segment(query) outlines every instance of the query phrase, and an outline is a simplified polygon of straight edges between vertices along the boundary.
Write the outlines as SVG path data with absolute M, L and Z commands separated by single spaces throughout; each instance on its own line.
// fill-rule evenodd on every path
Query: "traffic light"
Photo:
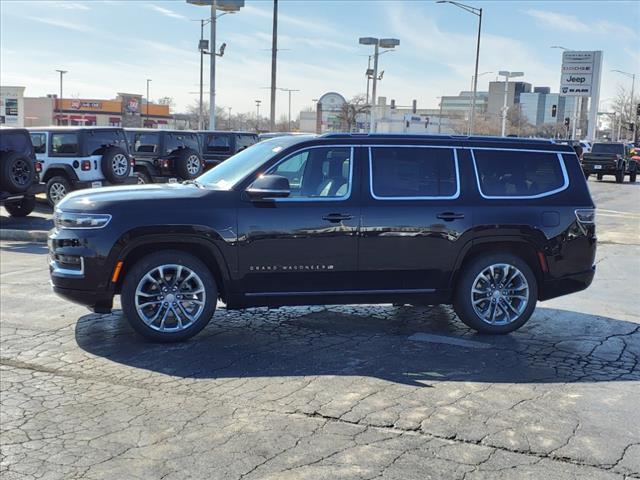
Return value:
M 568 128 L 570 125 L 570 118 L 568 117 L 566 117 L 564 121 L 564 126 Z
M 551 115 L 554 119 L 556 117 L 557 113 L 557 105 L 552 105 L 551 111 Z

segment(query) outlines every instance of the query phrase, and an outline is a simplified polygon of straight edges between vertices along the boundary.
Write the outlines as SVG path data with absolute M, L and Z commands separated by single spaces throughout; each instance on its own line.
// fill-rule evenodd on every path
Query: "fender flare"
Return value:
M 72 183 L 79 182 L 77 174 L 71 165 L 59 163 L 55 163 L 47 165 L 47 169 L 42 177 L 42 182 L 45 183 L 51 178 L 55 176 L 59 171 L 63 171 Z

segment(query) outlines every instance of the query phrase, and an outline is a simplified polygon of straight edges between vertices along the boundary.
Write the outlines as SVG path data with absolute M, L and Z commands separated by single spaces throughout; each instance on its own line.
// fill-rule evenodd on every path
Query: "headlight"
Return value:
M 112 217 L 108 214 L 73 213 L 73 212 L 56 211 L 54 218 L 54 224 L 57 229 L 97 229 L 105 227 L 110 221 Z

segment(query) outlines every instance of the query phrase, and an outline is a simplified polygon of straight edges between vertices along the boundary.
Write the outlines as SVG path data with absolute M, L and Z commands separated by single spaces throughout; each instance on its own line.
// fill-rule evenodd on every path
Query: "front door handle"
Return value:
M 451 221 L 457 219 L 463 219 L 465 214 L 461 213 L 448 212 L 444 212 L 437 215 L 437 218 L 443 220 L 447 221 Z
M 346 214 L 333 213 L 322 216 L 322 219 L 333 223 L 338 223 L 344 220 L 349 220 L 353 218 L 354 217 L 350 214 Z

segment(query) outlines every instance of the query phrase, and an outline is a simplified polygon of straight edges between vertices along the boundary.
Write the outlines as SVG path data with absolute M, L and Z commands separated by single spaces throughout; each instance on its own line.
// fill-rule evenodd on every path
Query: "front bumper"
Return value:
M 101 295 L 95 292 L 91 291 L 72 289 L 59 287 L 53 284 L 53 291 L 59 296 L 67 300 L 87 307 L 96 313 L 111 313 L 113 302 L 113 296 L 109 296 Z

